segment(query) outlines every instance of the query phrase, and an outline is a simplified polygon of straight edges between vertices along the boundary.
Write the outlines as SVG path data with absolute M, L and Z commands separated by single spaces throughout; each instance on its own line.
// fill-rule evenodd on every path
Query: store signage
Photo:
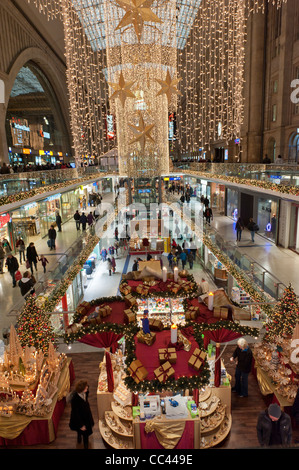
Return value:
M 22 153 L 25 154 L 31 154 L 31 149 L 29 149 L 23 148 Z
M 59 193 L 48 197 L 47 199 L 46 197 L 46 201 L 51 201 L 57 199 L 59 199 L 61 197 L 61 193 Z
M 238 139 L 234 139 L 236 140 L 234 141 L 236 145 L 240 144 L 240 138 L 236 138 Z
M 43 132 L 43 134 L 44 138 L 49 139 L 50 139 L 50 133 L 46 132 Z
M 114 115 L 112 114 L 107 114 L 106 117 L 106 134 L 107 140 L 113 140 L 115 137 L 115 130 L 114 119 Z
M 4 227 L 10 220 L 10 218 L 11 218 L 9 214 L 3 214 L 5 215 L 1 215 L 0 220 L 0 228 Z

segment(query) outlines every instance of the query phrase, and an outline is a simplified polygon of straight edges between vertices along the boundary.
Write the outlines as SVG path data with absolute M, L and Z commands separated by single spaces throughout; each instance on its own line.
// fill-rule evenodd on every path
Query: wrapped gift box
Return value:
M 67 328 L 66 333 L 68 334 L 77 333 L 79 330 L 78 325 L 74 323 L 74 324 L 71 325 Z
M 81 316 L 85 316 L 87 314 L 87 310 L 85 306 L 79 305 L 76 310 L 79 315 Z
M 134 380 L 137 384 L 144 380 L 147 377 L 148 373 L 148 372 L 143 365 L 140 360 L 136 360 L 132 362 L 128 368 L 128 371 L 130 375 Z
M 175 294 L 178 293 L 181 287 L 179 284 L 172 282 L 174 283 L 170 283 L 169 285 L 169 289 L 170 287 L 171 292 Z
M 125 302 L 127 306 L 131 307 L 137 304 L 137 300 L 131 295 L 133 294 L 129 294 L 125 296 Z
M 157 379 L 161 382 L 164 382 L 175 375 L 175 371 L 169 361 L 167 361 L 158 368 L 154 370 L 154 374 Z
M 155 342 L 156 338 L 156 334 L 153 332 L 150 333 L 152 334 L 146 333 L 144 333 L 141 329 L 137 334 L 137 339 L 139 343 L 142 343 L 147 345 L 150 346 Z
M 177 356 L 176 349 L 174 348 L 165 348 L 161 349 L 158 349 L 159 359 L 160 363 L 163 363 L 168 361 L 171 364 L 175 364 L 177 360 Z
M 185 320 L 196 320 L 196 319 L 198 316 L 198 312 L 196 311 L 188 310 L 185 314 Z
M 96 307 L 96 311 L 101 318 L 106 317 L 111 314 L 112 310 L 112 308 L 110 306 L 106 305 L 107 306 L 102 305 L 98 307 Z
M 128 323 L 134 322 L 136 319 L 136 315 L 131 309 L 127 309 L 124 311 L 125 319 Z
M 164 327 L 164 326 L 161 320 L 153 319 L 149 319 L 149 324 L 150 330 L 155 331 L 162 331 Z
M 213 312 L 213 316 L 216 318 L 223 319 L 227 319 L 228 317 L 228 308 L 224 307 L 214 307 Z
M 85 301 L 84 301 L 79 304 L 87 309 L 85 310 L 89 310 L 91 306 L 89 302 Z
M 148 295 L 149 289 L 150 288 L 145 286 L 141 284 L 137 286 L 136 291 L 137 292 L 142 295 Z
M 130 287 L 127 283 L 123 283 L 120 287 L 120 292 L 125 295 L 126 295 L 130 294 L 132 290 L 131 285 Z
M 206 355 L 206 353 L 198 348 L 196 348 L 193 352 L 191 356 L 188 361 L 188 365 L 189 365 L 198 371 L 202 365 L 205 359 Z

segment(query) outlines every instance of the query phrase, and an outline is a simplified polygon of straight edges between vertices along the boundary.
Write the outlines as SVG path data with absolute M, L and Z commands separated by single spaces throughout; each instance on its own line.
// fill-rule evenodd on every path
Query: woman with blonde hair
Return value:
M 70 429 L 77 432 L 77 442 L 81 444 L 82 436 L 83 438 L 84 449 L 88 449 L 88 438 L 93 432 L 94 421 L 93 418 L 88 400 L 89 390 L 88 382 L 85 380 L 80 380 L 76 385 L 71 401 L 71 409 L 70 424 L 69 422 Z
M 237 342 L 237 347 L 234 352 L 232 357 L 230 358 L 231 362 L 237 362 L 235 373 L 235 387 L 231 388 L 233 392 L 237 392 L 240 397 L 248 397 L 248 376 L 251 370 L 252 360 L 252 352 L 247 342 L 244 338 L 239 338 Z

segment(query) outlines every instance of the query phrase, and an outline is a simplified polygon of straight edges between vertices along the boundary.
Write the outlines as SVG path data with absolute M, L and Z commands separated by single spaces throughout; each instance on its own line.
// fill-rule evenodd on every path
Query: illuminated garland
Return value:
M 224 181 L 240 185 L 244 185 L 256 187 L 261 189 L 274 191 L 282 194 L 286 194 L 290 195 L 299 196 L 299 186 L 288 186 L 280 184 L 271 183 L 266 181 L 255 180 L 246 178 L 242 178 L 235 176 L 229 176 L 221 174 L 212 173 L 211 176 L 214 179 L 224 180 Z M 183 173 L 189 174 L 192 173 L 192 175 L 201 177 L 207 179 L 207 172 L 203 172 L 194 170 L 179 170 Z
M 4 196 L 0 197 L 0 206 L 18 202 L 31 198 L 35 196 L 44 194 L 45 193 L 60 190 L 69 186 L 74 183 L 79 185 L 95 179 L 97 175 L 94 174 L 92 175 L 76 179 L 71 181 L 69 180 L 62 182 L 48 185 L 38 188 L 13 194 L 8 196 Z M 104 177 L 108 175 L 108 173 L 98 173 L 98 177 Z M 115 173 L 109 172 L 109 176 Z

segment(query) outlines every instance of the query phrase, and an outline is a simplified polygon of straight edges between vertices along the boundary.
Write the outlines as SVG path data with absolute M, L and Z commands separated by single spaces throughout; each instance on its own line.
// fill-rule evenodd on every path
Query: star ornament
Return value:
M 115 0 L 120 7 L 125 10 L 125 15 L 119 23 L 115 30 L 118 30 L 128 26 L 132 25 L 137 36 L 139 42 L 140 42 L 143 29 L 145 22 L 162 23 L 162 20 L 151 10 L 151 6 L 154 0 Z
M 154 142 L 154 140 L 150 134 L 155 125 L 156 124 L 146 125 L 143 118 L 143 117 L 141 113 L 139 113 L 139 121 L 138 126 L 128 123 L 128 125 L 131 129 L 135 135 L 136 137 L 132 139 L 129 143 L 129 145 L 133 144 L 134 143 L 139 142 L 142 153 L 144 152 L 146 141 L 147 140 Z
M 166 78 L 165 81 L 158 79 L 154 79 L 161 85 L 161 89 L 158 93 L 157 96 L 165 94 L 167 96 L 168 102 L 170 102 L 172 94 L 176 94 L 181 95 L 181 93 L 177 88 L 177 86 L 181 78 L 175 79 L 173 80 L 170 75 L 169 70 L 167 70 Z
M 122 71 L 121 71 L 118 83 L 112 83 L 108 82 L 111 87 L 115 90 L 113 94 L 112 94 L 110 98 L 112 99 L 117 98 L 119 98 L 123 107 L 124 107 L 125 101 L 127 97 L 135 98 L 135 97 L 134 93 L 129 89 L 132 87 L 135 82 L 133 81 L 126 82 L 123 75 Z

